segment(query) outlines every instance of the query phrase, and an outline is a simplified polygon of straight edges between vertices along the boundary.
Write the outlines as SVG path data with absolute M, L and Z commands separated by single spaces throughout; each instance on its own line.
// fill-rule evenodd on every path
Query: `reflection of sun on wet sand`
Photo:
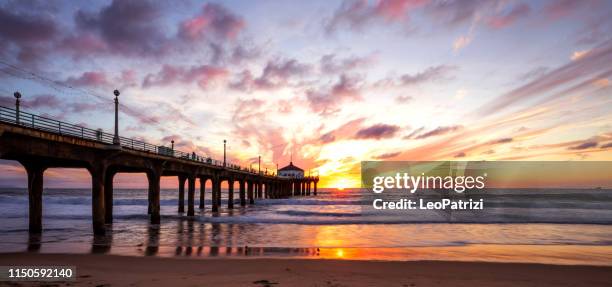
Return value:
M 235 260 L 230 259 L 192 260 L 172 258 L 118 256 L 110 255 L 73 255 L 22 253 L 0 255 L 0 265 L 76 265 L 77 285 L 96 285 L 107 284 L 114 286 L 140 285 L 145 286 L 272 286 L 276 283 L 281 286 L 511 286 L 609 286 L 612 267 L 475 262 L 423 261 L 402 262 L 394 261 L 315 260 L 297 259 L 265 259 Z M 334 255 L 340 257 L 345 256 L 346 249 L 336 249 Z

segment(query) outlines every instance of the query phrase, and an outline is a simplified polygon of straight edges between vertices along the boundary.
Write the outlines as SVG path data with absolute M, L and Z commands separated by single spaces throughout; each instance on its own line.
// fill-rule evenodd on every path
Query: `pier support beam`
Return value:
M 204 177 L 200 177 L 200 196 L 199 209 L 204 209 L 205 203 L 205 190 L 206 178 Z
M 160 182 L 162 173 L 161 168 L 156 168 L 148 172 L 147 171 L 147 175 L 149 190 L 149 198 L 150 216 L 150 220 L 151 224 L 160 224 Z
M 233 209 L 234 205 L 234 192 L 233 187 L 234 189 L 234 183 L 233 179 L 229 179 L 228 182 L 228 209 Z
M 95 235 L 103 235 L 106 233 L 105 224 L 105 196 L 104 190 L 105 180 L 107 168 L 105 164 L 101 163 L 94 163 L 89 169 L 91 175 L 92 181 L 92 211 L 93 231 Z
M 22 163 L 26 170 L 28 179 L 28 188 L 29 210 L 29 232 L 34 234 L 35 233 L 42 233 L 42 203 L 43 181 L 43 175 L 46 168 L 44 166 L 32 163 Z
M 239 192 L 240 204 L 241 206 L 245 206 L 246 204 L 245 186 L 245 182 L 244 180 L 240 180 L 239 183 Z
M 113 171 L 108 170 L 106 175 L 105 178 L 104 191 L 105 201 L 105 223 L 108 224 L 112 224 L 113 220 L 113 180 L 116 173 Z
M 258 188 L 257 189 L 258 198 L 263 198 L 263 186 L 262 182 L 258 182 L 257 185 Z
M 188 178 L 188 207 L 187 216 L 194 216 L 195 214 L 195 210 L 194 206 L 195 202 L 195 179 L 196 181 L 195 175 L 189 175 Z
M 316 196 L 317 194 L 317 181 L 314 182 L 313 195 Z
M 179 191 L 178 208 L 178 212 L 180 213 L 184 213 L 184 207 L 185 199 L 184 201 L 185 193 L 185 185 L 186 177 L 183 175 L 179 175 L 178 177 L 179 187 Z
M 250 181 L 248 183 L 248 189 L 247 193 L 249 202 L 249 204 L 254 204 L 254 197 L 253 199 L 254 193 L 254 182 Z
M 220 197 L 220 179 L 216 178 L 211 178 L 212 184 L 212 198 L 211 196 L 212 202 L 212 212 L 218 212 L 219 210 L 219 201 L 218 197 Z

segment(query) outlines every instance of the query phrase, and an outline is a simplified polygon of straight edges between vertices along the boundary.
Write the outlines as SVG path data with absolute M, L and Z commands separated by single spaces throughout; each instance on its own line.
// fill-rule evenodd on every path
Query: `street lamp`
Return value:
M 16 123 L 19 124 L 20 122 L 20 102 L 21 94 L 19 92 L 15 92 L 14 95 L 14 96 L 16 100 Z
M 223 159 L 223 167 L 226 167 L 226 140 L 224 138 L 223 142 L 224 144 Z
M 258 173 L 261 174 L 261 156 L 258 156 Z
M 120 145 L 120 141 L 118 129 L 118 106 L 119 102 L 118 101 L 118 97 L 120 94 L 121 93 L 117 90 L 114 90 L 115 100 L 114 98 L 115 108 L 115 131 L 113 140 L 113 144 L 116 145 Z
M 174 151 L 174 140 L 171 140 L 171 149 L 173 153 Z

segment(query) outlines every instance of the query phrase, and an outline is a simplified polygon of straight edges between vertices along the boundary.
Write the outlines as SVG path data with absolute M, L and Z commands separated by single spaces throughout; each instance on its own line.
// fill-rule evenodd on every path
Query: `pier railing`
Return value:
M 114 135 L 103 131 L 102 129 L 93 129 L 69 123 L 64 122 L 41 116 L 21 111 L 18 112 L 14 109 L 2 106 L 0 106 L 0 121 L 65 136 L 70 136 L 102 143 L 112 145 L 113 141 Z M 190 153 L 173 149 L 171 147 L 154 145 L 143 141 L 132 138 L 120 137 L 120 144 L 122 148 L 150 153 L 197 162 L 223 167 L 223 161 L 217 160 L 210 157 L 198 155 L 194 152 Z M 247 172 L 257 174 L 257 170 L 226 162 L 225 168 L 244 171 Z

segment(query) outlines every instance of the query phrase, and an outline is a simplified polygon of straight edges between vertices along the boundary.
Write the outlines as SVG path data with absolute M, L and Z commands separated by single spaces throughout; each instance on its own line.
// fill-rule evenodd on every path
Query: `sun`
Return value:
M 349 181 L 345 178 L 339 178 L 334 185 L 339 190 L 344 190 L 344 189 L 349 187 Z

